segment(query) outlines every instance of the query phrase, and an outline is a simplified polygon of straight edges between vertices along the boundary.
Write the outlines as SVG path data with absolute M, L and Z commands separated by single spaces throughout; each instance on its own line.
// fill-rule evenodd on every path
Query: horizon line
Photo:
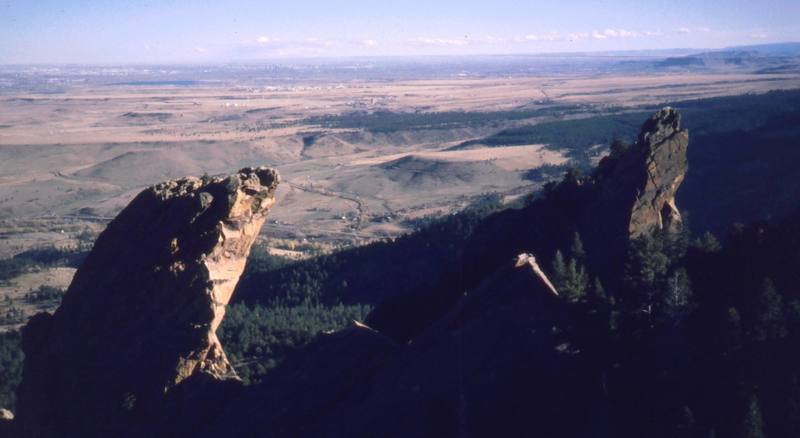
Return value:
M 311 56 L 277 57 L 261 59 L 252 59 L 201 61 L 133 61 L 111 62 L 53 62 L 4 63 L 0 60 L 0 67 L 42 67 L 93 66 L 98 67 L 153 66 L 157 65 L 182 66 L 241 65 L 256 64 L 260 63 L 271 64 L 280 64 L 281 62 L 351 60 L 366 59 L 377 60 L 400 59 L 457 59 L 503 57 L 624 57 L 626 53 L 630 56 L 648 57 L 645 53 L 654 53 L 653 57 L 657 57 L 656 53 L 675 52 L 692 52 L 697 50 L 699 55 L 705 51 L 722 51 L 755 47 L 786 45 L 800 45 L 800 41 L 779 41 L 754 44 L 717 47 L 682 47 L 651 49 L 638 49 L 579 51 L 502 53 L 468 54 L 377 55 L 317 55 Z M 694 53 L 685 53 L 677 56 L 690 56 Z

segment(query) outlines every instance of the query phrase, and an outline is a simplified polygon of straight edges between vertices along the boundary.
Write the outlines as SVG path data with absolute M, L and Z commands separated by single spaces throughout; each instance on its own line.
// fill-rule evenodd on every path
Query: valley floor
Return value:
M 293 257 L 304 257 L 407 233 L 426 217 L 453 213 L 491 194 L 499 194 L 506 203 L 524 197 L 575 163 L 570 151 L 548 143 L 505 142 L 497 134 L 550 122 L 622 113 L 668 102 L 800 88 L 800 74 L 774 74 L 673 72 L 653 74 L 595 74 L 387 81 L 342 81 L 275 87 L 240 84 L 199 84 L 185 87 L 172 84 L 118 85 L 75 84 L 56 94 L 4 90 L 0 96 L 0 257 L 7 259 L 28 250 L 53 246 L 70 249 L 96 234 L 143 188 L 163 180 L 189 175 L 228 173 L 245 166 L 264 165 L 278 168 L 283 178 L 277 197 L 278 202 L 262 232 L 264 248 L 274 254 L 289 250 Z M 16 278 L 7 282 L 0 294 L 26 315 L 37 308 L 25 305 L 19 294 L 47 283 Z M 598 144 L 587 153 L 594 164 L 606 151 L 605 144 Z M 69 283 L 69 275 L 59 271 L 59 288 Z

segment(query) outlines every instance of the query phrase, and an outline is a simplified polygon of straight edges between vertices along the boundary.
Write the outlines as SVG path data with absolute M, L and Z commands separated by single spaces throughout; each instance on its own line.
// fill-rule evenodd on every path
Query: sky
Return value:
M 323 57 L 511 54 L 665 49 L 672 48 L 711 48 L 800 40 L 800 0 L 580 0 L 574 1 L 498 0 L 481 1 L 465 0 L 285 0 L 275 1 L 231 0 L 0 0 L 0 64 L 55 63 L 194 63 L 275 60 L 286 58 Z

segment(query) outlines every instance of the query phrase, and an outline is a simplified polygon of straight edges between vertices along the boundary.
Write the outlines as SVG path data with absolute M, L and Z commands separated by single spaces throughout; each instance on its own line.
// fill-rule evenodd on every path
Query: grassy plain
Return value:
M 338 80 L 268 86 L 261 84 L 200 82 L 186 86 L 170 84 L 110 85 L 79 81 L 56 94 L 8 89 L 0 93 L 0 258 L 8 258 L 35 247 L 78 245 L 78 235 L 97 234 L 142 188 L 166 179 L 190 175 L 226 173 L 245 166 L 277 166 L 283 178 L 276 205 L 263 232 L 267 249 L 272 239 L 313 245 L 317 253 L 398 235 L 410 230 L 409 222 L 422 216 L 455 212 L 489 193 L 500 193 L 510 200 L 531 192 L 546 181 L 531 177 L 531 169 L 569 165 L 568 152 L 542 144 L 482 144 L 482 140 L 513 129 L 549 122 L 631 111 L 665 102 L 800 88 L 800 74 L 775 74 L 673 72 L 669 73 L 500 76 L 418 80 Z M 56 271 L 58 281 L 43 280 L 38 276 L 20 277 L 0 290 L 13 304 L 21 301 L 21 293 L 43 284 L 66 285 L 70 271 Z M 595 160 L 606 150 L 598 146 L 592 153 Z

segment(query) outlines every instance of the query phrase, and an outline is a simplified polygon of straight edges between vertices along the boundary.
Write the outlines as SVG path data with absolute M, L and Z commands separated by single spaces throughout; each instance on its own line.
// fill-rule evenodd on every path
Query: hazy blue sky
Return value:
M 145 1 L 125 0 L 0 0 L 0 64 L 83 62 L 113 63 L 126 62 L 197 62 L 247 60 L 313 56 L 460 54 L 490 54 L 670 48 L 709 48 L 768 42 L 800 40 L 800 0 L 566 0 L 554 1 L 510 0 L 473 1 L 469 0 L 353 0 L 349 1 L 295 0 L 267 1 L 237 0 L 218 1 L 160 0 Z

